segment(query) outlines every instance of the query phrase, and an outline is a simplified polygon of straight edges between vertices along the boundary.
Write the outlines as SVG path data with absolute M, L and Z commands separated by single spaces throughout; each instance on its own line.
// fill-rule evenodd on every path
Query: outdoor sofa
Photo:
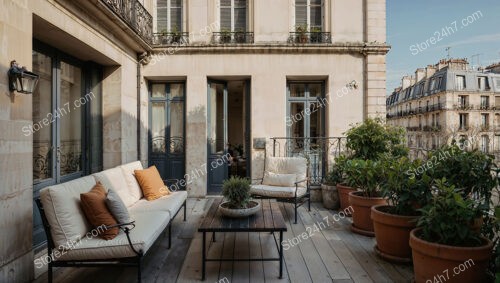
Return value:
M 134 170 L 142 170 L 143 168 L 140 162 L 136 161 L 74 180 L 42 189 L 36 202 L 41 215 L 47 240 L 48 255 L 53 257 L 48 264 L 48 281 L 52 282 L 53 267 L 96 267 L 106 265 L 132 266 L 138 268 L 138 281 L 141 282 L 141 262 L 144 256 L 150 249 L 154 243 L 168 227 L 168 249 L 171 245 L 172 221 L 183 207 L 184 209 L 184 221 L 186 221 L 186 207 L 187 191 L 175 191 L 168 195 L 152 201 L 147 201 L 142 195 L 141 189 L 133 174 Z M 107 189 L 113 189 L 119 196 L 127 208 L 130 215 L 131 222 L 117 224 L 121 231 L 113 240 L 106 240 L 89 233 L 93 228 L 87 221 L 80 204 L 80 194 L 88 192 L 95 186 L 98 181 Z

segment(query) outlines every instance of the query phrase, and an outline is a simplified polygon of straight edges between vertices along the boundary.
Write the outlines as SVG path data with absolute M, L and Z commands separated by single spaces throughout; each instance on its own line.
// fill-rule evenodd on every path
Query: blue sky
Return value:
M 387 56 L 387 91 L 390 95 L 394 88 L 400 85 L 401 77 L 408 74 L 414 74 L 415 69 L 436 63 L 447 56 L 446 48 L 451 46 L 450 53 L 451 58 L 468 58 L 471 65 L 477 65 L 479 61 L 483 66 L 500 61 L 500 0 L 420 0 L 416 1 L 402 0 L 387 0 L 387 41 L 392 47 Z M 468 16 L 471 22 L 466 21 Z M 476 54 L 482 54 L 479 56 L 472 56 Z M 439 38 L 436 32 L 440 33 Z

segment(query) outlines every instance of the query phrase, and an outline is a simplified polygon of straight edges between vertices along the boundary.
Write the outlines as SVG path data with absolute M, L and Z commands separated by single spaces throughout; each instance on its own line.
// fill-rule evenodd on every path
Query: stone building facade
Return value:
M 39 216 L 33 201 L 44 186 L 62 182 L 138 159 L 145 165 L 156 164 L 164 177 L 190 177 L 181 186 L 186 188 L 192 197 L 202 197 L 209 193 L 217 193 L 217 185 L 230 174 L 258 176 L 270 148 L 269 137 L 307 138 L 318 136 L 339 136 L 352 124 L 370 116 L 385 115 L 385 56 L 390 47 L 386 44 L 385 0 L 272 0 L 139 0 L 0 0 L 0 64 L 3 75 L 0 79 L 0 226 L 0 282 L 24 282 L 34 278 L 34 254 L 43 250 L 44 238 Z M 41 77 L 32 96 L 9 91 L 7 72 L 13 59 Z M 234 168 L 222 167 L 212 173 L 209 167 L 224 157 L 229 152 Z
M 500 76 L 498 65 L 492 65 L 483 69 L 475 70 L 471 69 L 466 59 L 447 59 L 426 67 L 417 69 L 414 76 L 406 76 L 402 78 L 402 86 L 396 89 L 387 99 L 387 123 L 407 128 L 408 144 L 411 148 L 424 149 L 431 149 L 454 140 L 459 143 L 465 148 L 475 148 L 497 155 L 500 150 Z

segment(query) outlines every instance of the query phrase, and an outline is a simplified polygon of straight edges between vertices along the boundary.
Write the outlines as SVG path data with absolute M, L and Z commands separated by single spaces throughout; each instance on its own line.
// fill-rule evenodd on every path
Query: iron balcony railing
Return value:
M 158 33 L 154 33 L 153 36 L 152 44 L 155 45 L 171 45 L 175 44 L 180 45 L 185 45 L 189 43 L 189 33 L 187 32 L 162 32 Z
M 309 172 L 308 172 L 312 185 L 320 185 L 328 170 L 328 165 L 332 163 L 336 157 L 343 153 L 347 153 L 346 142 L 346 137 L 313 137 L 305 138 L 299 137 L 295 138 L 277 137 L 271 138 L 273 145 L 273 156 L 278 157 L 304 157 L 308 160 L 309 168 Z
M 111 10 L 120 18 L 145 41 L 148 43 L 152 43 L 153 33 L 153 18 L 139 1 L 135 0 L 99 0 L 103 3 Z
M 329 32 L 290 32 L 289 38 L 288 41 L 289 43 L 310 44 L 322 44 L 331 43 L 331 33 Z
M 224 32 L 213 32 L 212 35 L 212 43 L 219 44 L 252 44 L 254 41 L 254 33 L 252 32 L 245 32 L 241 31 L 233 32 L 226 32 L 222 31 Z

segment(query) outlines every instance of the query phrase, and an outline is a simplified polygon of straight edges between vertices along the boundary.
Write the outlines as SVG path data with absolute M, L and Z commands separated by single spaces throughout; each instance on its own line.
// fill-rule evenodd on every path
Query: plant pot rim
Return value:
M 258 202 L 254 200 L 251 200 L 247 203 L 256 203 L 254 204 L 256 205 L 252 207 L 242 208 L 235 208 L 223 207 L 226 209 L 237 210 L 241 210 L 252 209 L 256 207 L 255 206 L 260 206 L 260 202 Z M 230 201 L 226 201 L 228 200 L 222 202 L 218 205 L 221 206 L 222 206 L 226 204 L 230 203 Z
M 371 210 L 376 212 L 377 213 L 394 217 L 410 219 L 412 219 L 420 217 L 420 215 L 409 216 L 407 215 L 402 215 L 386 212 L 380 210 L 379 208 L 386 207 L 395 207 L 392 205 L 387 205 L 381 204 L 379 205 L 375 205 L 371 207 Z
M 349 189 L 356 190 L 356 188 L 348 186 L 347 184 L 343 183 L 337 183 L 336 186 L 346 189 Z
M 352 191 L 354 192 L 349 192 L 349 196 L 356 198 L 367 199 L 385 199 L 387 198 L 380 196 L 382 197 L 366 197 L 361 195 L 359 195 L 365 193 L 362 191 Z
M 486 260 L 490 258 L 491 252 L 483 254 L 485 250 L 491 251 L 493 248 L 493 243 L 488 239 L 483 236 L 480 237 L 484 243 L 480 246 L 471 247 L 455 246 L 436 243 L 427 241 L 422 239 L 416 235 L 423 228 L 414 228 L 410 233 L 410 245 L 413 250 L 415 250 L 416 246 L 419 246 L 418 251 L 423 254 L 433 257 L 442 258 L 452 260 L 454 260 L 461 255 L 465 258 L 470 258 L 474 260 Z

